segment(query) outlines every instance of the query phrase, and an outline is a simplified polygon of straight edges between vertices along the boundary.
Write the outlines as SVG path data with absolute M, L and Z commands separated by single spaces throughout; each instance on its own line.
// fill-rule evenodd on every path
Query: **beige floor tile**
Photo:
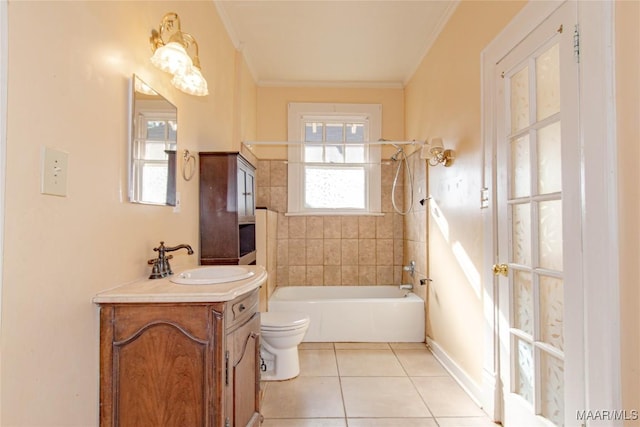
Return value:
M 447 376 L 448 373 L 431 353 L 427 348 L 422 350 L 412 349 L 398 349 L 394 351 L 401 364 L 409 376 Z
M 329 418 L 319 418 L 314 419 L 265 419 L 261 426 L 264 427 L 346 427 L 347 425 L 345 419 Z
M 375 376 L 379 377 L 384 376 L 406 376 L 405 372 L 398 360 L 392 351 L 388 350 L 336 350 L 336 354 L 340 376 Z
M 266 418 L 331 418 L 344 417 L 344 411 L 340 387 L 339 377 L 298 377 L 292 380 L 268 383 L 261 409 L 262 415 Z
M 334 343 L 336 349 L 389 349 L 390 347 L 388 343 L 380 343 L 374 342 L 372 343 Z
M 434 418 L 349 418 L 348 423 L 349 427 L 437 427 L 438 425 Z
M 429 408 L 436 418 L 441 417 L 484 417 L 484 413 L 451 377 L 410 377 Z
M 417 343 L 407 343 L 401 342 L 403 343 L 389 343 L 392 349 L 416 349 L 414 350 L 428 349 L 425 342 Z
M 300 376 L 337 376 L 338 374 L 336 358 L 334 350 L 299 350 Z
M 442 427 L 498 427 L 499 425 L 490 420 L 488 417 L 446 417 L 442 418 L 437 418 L 438 425 Z
M 300 350 L 317 349 L 331 350 L 335 349 L 333 343 L 327 342 L 303 342 L 299 344 L 298 349 Z
M 343 377 L 341 380 L 346 413 L 349 418 L 354 417 L 389 418 L 408 417 L 412 418 L 421 417 L 431 417 L 430 413 L 408 377 Z

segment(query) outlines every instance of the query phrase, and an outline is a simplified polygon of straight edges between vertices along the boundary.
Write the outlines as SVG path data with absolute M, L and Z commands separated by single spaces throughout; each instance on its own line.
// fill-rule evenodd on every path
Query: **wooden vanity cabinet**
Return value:
M 200 427 L 259 427 L 261 420 L 259 409 L 259 340 L 260 324 L 258 308 L 258 289 L 231 301 L 212 303 L 114 303 L 100 304 L 100 426 L 143 427 Z
M 238 152 L 199 152 L 200 182 L 200 265 L 229 264 L 255 264 L 255 168 Z

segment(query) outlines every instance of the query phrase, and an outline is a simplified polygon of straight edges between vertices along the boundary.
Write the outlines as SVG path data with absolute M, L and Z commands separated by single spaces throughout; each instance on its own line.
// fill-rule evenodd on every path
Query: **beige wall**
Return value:
M 255 85 L 228 38 L 212 2 L 49 2 L 11 1 L 8 8 L 9 32 L 6 210 L 1 341 L 2 426 L 85 426 L 98 425 L 98 308 L 90 300 L 99 291 L 146 277 L 150 273 L 146 262 L 161 239 L 169 244 L 188 243 L 198 248 L 197 175 L 189 182 L 179 179 L 177 184 L 182 200 L 181 212 L 173 213 L 173 208 L 128 204 L 126 175 L 129 81 L 134 72 L 177 105 L 180 125 L 178 145 L 193 151 L 239 148 L 239 138 L 255 136 Z M 199 42 L 203 72 L 208 81 L 211 94 L 203 98 L 187 96 L 170 86 L 170 77 L 150 66 L 149 32 L 158 26 L 162 15 L 173 10 L 181 16 L 184 30 L 193 34 Z M 39 194 L 41 147 L 52 146 L 69 153 L 68 197 L 63 198 Z M 172 267 L 195 265 L 198 257 L 176 252 Z
M 480 208 L 480 196 L 482 169 L 480 98 L 480 53 L 487 45 L 523 6 L 524 2 L 495 2 L 473 1 L 460 4 L 407 86 L 405 92 L 406 103 L 405 138 L 422 140 L 437 136 L 443 137 L 445 146 L 456 150 L 456 160 L 452 167 L 429 167 L 429 191 L 432 198 L 428 222 L 429 272 L 432 279 L 428 297 L 428 334 L 477 384 L 481 384 L 483 336 L 482 287 L 479 276 L 483 268 L 482 212 Z
M 629 410 L 640 409 L 640 310 L 640 287 L 639 283 L 640 275 L 640 191 L 640 173 L 638 167 L 640 160 L 640 103 L 640 3 L 636 1 L 616 2 L 616 77 L 618 157 L 620 241 L 620 267 L 622 386 L 623 408 Z M 628 421 L 628 425 L 640 425 L 640 421 Z

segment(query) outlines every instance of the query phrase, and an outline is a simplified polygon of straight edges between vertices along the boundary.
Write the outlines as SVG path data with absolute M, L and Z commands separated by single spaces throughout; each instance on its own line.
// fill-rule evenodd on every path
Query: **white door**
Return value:
M 513 49 L 498 64 L 495 78 L 497 91 L 496 117 L 498 240 L 498 262 L 494 267 L 494 274 L 499 275 L 500 337 L 500 373 L 503 390 L 503 424 L 509 427 L 564 425 L 575 421 L 575 414 L 566 414 L 565 399 L 570 391 L 564 386 L 574 373 L 569 367 L 572 357 L 579 356 L 582 343 L 579 333 L 568 330 L 565 321 L 568 311 L 573 317 L 582 307 L 573 296 L 581 288 L 580 233 L 580 189 L 578 107 L 578 68 L 573 49 L 576 18 L 575 2 L 568 2 L 558 9 L 523 40 L 514 40 Z

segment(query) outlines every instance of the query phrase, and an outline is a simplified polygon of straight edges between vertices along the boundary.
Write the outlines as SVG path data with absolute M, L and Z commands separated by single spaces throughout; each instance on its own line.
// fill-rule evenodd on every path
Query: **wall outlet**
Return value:
M 42 168 L 41 175 L 42 179 L 41 186 L 41 193 L 46 194 L 65 197 L 67 196 L 67 181 L 68 153 L 47 147 L 44 147 L 42 157 Z

